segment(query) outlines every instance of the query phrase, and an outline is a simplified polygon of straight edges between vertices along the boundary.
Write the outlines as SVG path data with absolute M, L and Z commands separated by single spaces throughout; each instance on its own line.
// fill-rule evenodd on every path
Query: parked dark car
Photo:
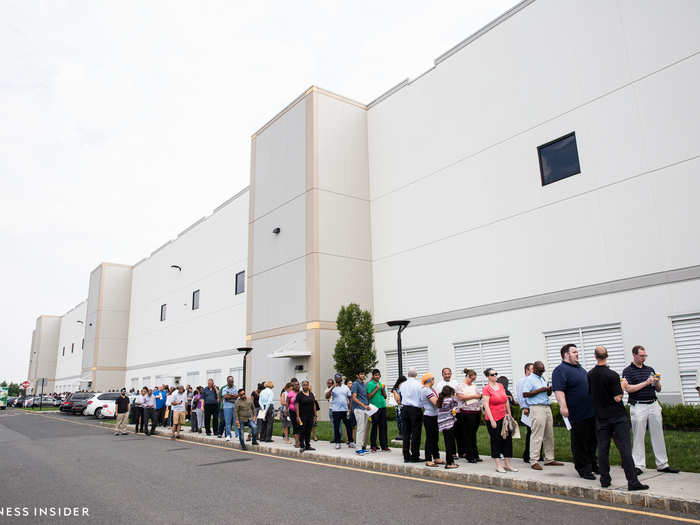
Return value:
M 83 392 L 76 392 L 71 395 L 70 400 L 71 404 L 70 409 L 71 414 L 82 414 L 87 405 L 87 401 L 94 395 L 93 393 Z
M 72 394 L 68 393 L 64 401 L 62 401 L 58 409 L 62 412 L 71 412 L 72 404 L 71 400 Z
M 7 398 L 7 407 L 14 407 L 14 404 L 17 398 L 18 397 L 12 396 Z

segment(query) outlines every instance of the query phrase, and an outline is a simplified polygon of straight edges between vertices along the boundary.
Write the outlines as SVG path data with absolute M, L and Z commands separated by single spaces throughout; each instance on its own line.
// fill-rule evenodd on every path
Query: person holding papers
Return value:
M 372 371 L 372 380 L 367 384 L 367 388 L 369 401 L 372 406 L 376 407 L 377 411 L 372 415 L 372 419 L 370 439 L 370 448 L 372 452 L 377 452 L 377 432 L 379 435 L 379 443 L 381 450 L 387 452 L 390 450 L 388 447 L 386 409 L 386 401 L 387 395 L 385 385 L 380 381 L 381 377 L 381 373 L 377 368 Z
M 569 420 L 571 427 L 570 431 L 571 447 L 575 468 L 582 478 L 592 480 L 596 479 L 593 472 L 598 470 L 596 458 L 596 450 L 597 442 L 596 438 L 593 403 L 589 391 L 587 371 L 579 364 L 578 349 L 575 344 L 570 343 L 563 346 L 560 351 L 562 362 L 554 370 L 552 376 L 552 385 L 560 410 L 561 415 Z
M 522 386 L 522 396 L 527 401 L 531 424 L 531 441 L 533 450 L 539 450 L 542 445 L 544 446 L 545 466 L 563 466 L 563 463 L 554 460 L 554 441 L 553 418 L 549 397 L 553 391 L 542 376 L 546 368 L 542 361 L 536 361 L 533 366 L 533 373 L 528 376 Z M 531 468 L 535 470 L 544 470 L 534 453 L 530 460 Z

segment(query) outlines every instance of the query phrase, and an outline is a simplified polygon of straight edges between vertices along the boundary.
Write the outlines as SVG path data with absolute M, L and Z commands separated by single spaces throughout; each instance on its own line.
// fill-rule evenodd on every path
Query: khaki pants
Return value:
M 127 431 L 128 413 L 119 413 L 116 417 L 115 431 L 119 433 Z
M 368 420 L 369 418 L 365 410 L 361 409 L 354 409 L 354 413 L 357 424 L 357 429 L 356 442 L 358 449 L 364 449 L 367 443 L 368 432 Z
M 539 451 L 541 446 L 544 445 L 544 458 L 545 464 L 554 460 L 554 445 L 553 418 L 550 406 L 542 405 L 534 405 L 529 407 L 531 420 L 530 455 L 530 463 L 534 464 L 538 462 L 538 455 L 535 451 Z
M 642 404 L 638 403 L 630 406 L 630 412 L 633 436 L 633 447 L 632 454 L 635 466 L 643 470 L 646 468 L 645 441 L 645 434 L 648 426 L 652 448 L 654 453 L 657 469 L 663 469 L 669 466 L 665 443 L 663 428 L 662 411 L 660 404 L 657 402 L 650 404 Z

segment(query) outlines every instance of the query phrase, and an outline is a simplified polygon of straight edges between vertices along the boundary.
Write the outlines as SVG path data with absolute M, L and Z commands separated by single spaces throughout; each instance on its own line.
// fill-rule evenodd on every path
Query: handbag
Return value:
M 258 414 L 257 412 L 257 417 L 256 419 L 265 421 L 264 420 L 266 419 L 266 413 L 263 409 L 259 409 Z
M 507 439 L 509 435 L 515 439 L 521 439 L 520 433 L 519 426 L 512 416 L 506 414 L 503 421 L 502 425 L 501 436 L 503 439 Z

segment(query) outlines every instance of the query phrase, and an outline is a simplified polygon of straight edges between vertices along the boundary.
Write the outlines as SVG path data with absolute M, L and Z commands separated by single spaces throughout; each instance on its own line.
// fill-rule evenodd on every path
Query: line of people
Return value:
M 347 443 L 359 455 L 380 451 L 389 453 L 386 415 L 388 395 L 392 395 L 398 406 L 397 418 L 403 439 L 403 456 L 406 463 L 424 462 L 429 467 L 457 468 L 456 459 L 463 458 L 469 463 L 481 462 L 476 436 L 483 415 L 497 472 L 518 472 L 511 462 L 513 450 L 512 438 L 520 438 L 520 423 L 513 418 L 510 406 L 519 405 L 522 411 L 521 422 L 527 426 L 523 459 L 534 470 L 563 466 L 555 459 L 554 422 L 550 397 L 554 395 L 570 432 L 571 447 L 575 469 L 582 478 L 593 480 L 598 473 L 602 487 L 610 487 L 609 447 L 613 440 L 619 451 L 630 491 L 649 488 L 638 480 L 645 467 L 644 433 L 649 430 L 659 472 L 678 473 L 668 463 L 664 441 L 661 408 L 655 395 L 661 390 L 660 376 L 645 364 L 647 354 L 643 346 L 635 346 L 632 351 L 633 361 L 620 376 L 607 366 L 607 350 L 602 345 L 595 349 L 596 366 L 587 372 L 579 363 L 578 349 L 574 343 L 561 347 L 562 362 L 553 370 L 551 382 L 544 379 L 545 366 L 542 361 L 525 364 L 523 377 L 516 383 L 516 397 L 508 389 L 508 379 L 492 368 L 485 369 L 486 385 L 479 391 L 476 370 L 464 369 L 464 381 L 453 380 L 451 368 L 443 368 L 440 382 L 429 372 L 418 378 L 418 372 L 413 367 L 388 390 L 378 369 L 373 369 L 368 382 L 364 371 L 358 371 L 354 380 L 345 379 L 339 374 L 328 380 L 324 396 L 329 402 L 329 417 L 333 426 L 333 443 L 338 450 L 344 441 L 340 428 L 344 426 Z M 292 378 L 280 392 L 279 407 L 274 406 L 274 384 L 269 381 L 259 384 L 250 397 L 229 378 L 221 389 L 210 378 L 206 387 L 196 387 L 190 394 L 181 386 L 171 391 L 164 385 L 151 391 L 145 386 L 133 402 L 135 432 L 152 433 L 168 413 L 173 439 L 178 438 L 189 412 L 193 432 L 205 432 L 230 441 L 233 432 L 245 450 L 244 428 L 248 426 L 251 443 L 271 442 L 274 421 L 281 421 L 284 439 L 290 444 L 290 433 L 301 452 L 312 450 L 320 407 L 308 381 Z M 124 401 L 117 403 L 117 433 L 123 433 Z M 438 445 L 440 432 L 443 436 L 446 450 L 443 460 Z M 625 391 L 629 395 L 630 419 L 622 402 Z M 424 458 L 419 456 L 423 428 L 425 432 Z M 634 438 L 630 447 L 630 427 Z

